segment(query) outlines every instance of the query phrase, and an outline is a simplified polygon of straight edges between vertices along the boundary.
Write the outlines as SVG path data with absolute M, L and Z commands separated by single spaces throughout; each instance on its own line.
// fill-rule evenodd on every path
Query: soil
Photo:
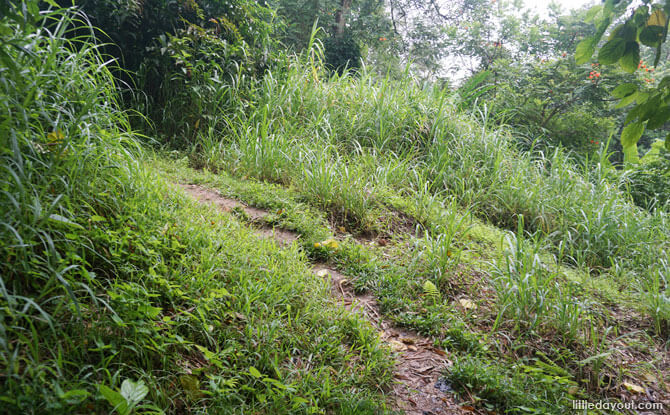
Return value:
M 237 200 L 223 196 L 218 191 L 193 184 L 179 184 L 179 186 L 194 198 L 203 203 L 208 203 L 213 204 L 225 212 L 231 212 L 236 209 L 242 210 L 251 221 L 262 226 L 256 228 L 256 233 L 260 236 L 267 238 L 272 238 L 283 244 L 289 244 L 299 239 L 299 235 L 294 232 L 275 227 L 263 226 L 263 219 L 270 214 L 264 210 L 249 206 Z

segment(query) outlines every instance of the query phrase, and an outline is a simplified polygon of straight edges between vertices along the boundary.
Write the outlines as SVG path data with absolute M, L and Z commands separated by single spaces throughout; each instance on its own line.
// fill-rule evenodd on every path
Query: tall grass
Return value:
M 129 130 L 127 115 L 117 107 L 115 82 L 107 66 L 112 65 L 89 39 L 91 29 L 76 11 L 67 9 L 38 11 L 37 1 L 28 1 L 0 18 L 0 33 L 12 35 L 0 42 L 0 240 L 0 413 L 203 413 L 209 411 L 220 413 L 378 413 L 383 407 L 378 390 L 390 381 L 390 360 L 375 330 L 355 316 L 342 313 L 326 303 L 327 286 L 311 274 L 304 254 L 295 246 L 285 249 L 256 237 L 253 232 L 226 215 L 188 200 L 141 165 L 141 152 Z
M 119 209 L 121 201 L 118 195 L 133 191 L 133 184 L 127 180 L 135 165 L 133 153 L 139 149 L 126 130 L 129 123 L 115 102 L 115 82 L 106 66 L 110 63 L 99 54 L 95 45 L 86 43 L 86 36 L 65 38 L 68 32 L 81 25 L 80 16 L 64 10 L 59 10 L 14 20 L 5 17 L 2 21 L 3 31 L 15 34 L 13 38 L 2 44 L 2 55 L 13 63 L 2 66 L 0 136 L 2 152 L 0 162 L 4 171 L 0 199 L 2 208 L 1 231 L 4 285 L 18 292 L 27 292 L 44 296 L 40 301 L 45 301 L 51 296 L 73 297 L 73 290 L 84 290 L 91 277 L 82 266 L 88 262 L 97 263 L 96 252 L 70 240 L 70 234 Z
M 3 310 L 2 348 L 0 352 L 4 379 L 3 396 L 18 407 L 30 406 L 30 399 L 42 399 L 47 406 L 52 399 L 41 394 L 60 390 L 57 377 L 70 362 L 65 350 L 77 340 L 66 338 L 63 347 L 46 347 L 41 338 L 56 338 L 64 325 L 81 326 L 90 306 L 109 308 L 107 299 L 96 291 L 101 283 L 112 276 L 112 264 L 84 232 L 123 206 L 123 195 L 135 191 L 135 184 L 128 179 L 137 169 L 133 154 L 137 149 L 134 139 L 127 133 L 128 121 L 115 102 L 115 82 L 107 67 L 109 63 L 78 29 L 85 27 L 83 17 L 69 10 L 38 11 L 36 2 L 26 2 L 23 9 L 10 7 L 10 13 L 0 20 L 1 31 L 12 35 L 0 45 L 2 64 L 0 68 L 0 165 L 3 172 L 0 184 L 0 255 L 3 259 L 0 270 Z M 23 389 L 31 379 L 40 380 L 42 384 Z M 84 393 L 73 392 L 71 398 L 77 401 Z
M 217 153 L 209 152 L 208 165 L 236 170 L 242 174 L 298 185 L 327 171 L 331 178 L 321 178 L 322 186 L 333 188 L 342 182 L 343 160 L 349 170 L 357 170 L 358 181 L 350 177 L 350 194 L 341 197 L 360 199 L 351 205 L 365 204 L 366 196 L 382 186 L 405 192 L 409 188 L 428 188 L 434 195 L 446 190 L 465 206 L 473 208 L 479 215 L 504 228 L 515 230 L 518 215 L 524 215 L 526 232 L 540 232 L 557 247 L 563 246 L 566 261 L 597 268 L 627 261 L 637 270 L 655 264 L 657 255 L 662 255 L 668 240 L 667 219 L 660 214 L 652 215 L 635 207 L 616 185 L 605 178 L 585 177 L 581 169 L 560 148 L 550 155 L 524 153 L 517 150 L 510 130 L 487 127 L 485 111 L 479 119 L 456 110 L 450 92 L 422 86 L 410 77 L 403 81 L 379 79 L 364 70 L 356 77 L 347 74 L 316 78 L 314 74 L 320 69 L 296 62 L 281 79 L 271 74 L 267 76 L 257 92 L 258 108 L 229 126 L 230 130 L 222 132 L 232 145 L 217 146 Z M 364 162 L 364 154 L 376 154 L 382 165 L 388 161 L 403 166 L 390 180 Z M 422 183 L 410 183 L 410 177 L 421 177 Z M 326 192 L 315 188 L 308 192 Z
M 591 269 L 595 274 L 612 269 L 633 289 L 647 292 L 647 277 L 661 273 L 668 280 L 658 259 L 666 259 L 670 237 L 667 216 L 661 209 L 651 214 L 635 206 L 612 174 L 597 159 L 584 169 L 559 147 L 550 154 L 523 152 L 517 148 L 513 130 L 489 126 L 485 107 L 474 115 L 462 112 L 457 105 L 458 97 L 449 92 L 421 84 L 409 75 L 401 82 L 377 77 L 363 68 L 356 76 L 329 74 L 322 71 L 318 55 L 312 51 L 312 59 L 297 59 L 281 74 L 268 74 L 258 88 L 255 108 L 229 124 L 218 140 L 203 141 L 205 165 L 215 169 L 225 169 L 241 176 L 249 176 L 293 186 L 301 190 L 312 203 L 344 217 L 363 231 L 375 230 L 373 218 L 396 195 L 416 195 L 408 198 L 424 200 L 410 210 L 418 222 L 431 227 L 423 202 L 438 206 L 453 197 L 463 207 L 499 227 L 515 231 L 520 215 L 524 218 L 524 232 L 548 248 L 560 262 Z

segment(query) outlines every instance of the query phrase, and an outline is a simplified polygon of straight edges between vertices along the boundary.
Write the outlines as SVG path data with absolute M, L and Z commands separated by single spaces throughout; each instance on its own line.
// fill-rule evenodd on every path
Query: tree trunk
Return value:
M 341 0 L 340 7 L 337 11 L 335 15 L 335 19 L 334 32 L 337 37 L 341 36 L 344 32 L 346 24 L 346 17 L 349 12 L 350 8 L 351 8 L 352 0 Z

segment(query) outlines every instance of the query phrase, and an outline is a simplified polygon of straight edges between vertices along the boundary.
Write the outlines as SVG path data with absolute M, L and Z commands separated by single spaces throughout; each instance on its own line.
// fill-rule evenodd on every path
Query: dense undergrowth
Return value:
M 141 151 L 128 129 L 127 118 L 115 102 L 115 82 L 96 47 L 85 38 L 66 40 L 67 31 L 82 26 L 74 12 L 60 10 L 37 15 L 35 9 L 28 20 L 2 18 L 2 31 L 16 36 L 2 45 L 2 53 L 14 63 L 2 67 L 2 206 L 2 297 L 0 359 L 3 368 L 0 407 L 5 413 L 123 413 L 201 412 L 238 413 L 249 411 L 311 413 L 325 410 L 346 413 L 373 413 L 381 404 L 377 390 L 388 381 L 390 360 L 374 331 L 362 321 L 328 306 L 324 284 L 312 277 L 302 253 L 296 249 L 281 249 L 272 242 L 261 240 L 233 218 L 199 206 L 160 182 L 140 164 Z
M 667 280 L 667 249 L 669 238 L 666 213 L 662 209 L 649 213 L 636 206 L 621 188 L 604 154 L 589 165 L 580 168 L 559 148 L 551 155 L 524 153 L 516 149 L 509 130 L 487 126 L 485 111 L 472 115 L 456 111 L 449 92 L 421 86 L 411 79 L 401 82 L 375 78 L 372 74 L 363 73 L 358 77 L 333 75 L 327 80 L 313 77 L 315 62 L 297 63 L 280 79 L 267 74 L 258 95 L 258 105 L 248 114 L 235 114 L 221 141 L 207 136 L 197 143 L 200 150 L 194 156 L 196 164 L 297 187 L 316 205 L 329 211 L 339 220 L 353 225 L 363 232 L 377 232 L 379 211 L 395 196 L 408 196 L 407 212 L 430 229 L 429 213 L 455 201 L 466 210 L 504 229 L 516 230 L 521 216 L 525 238 L 530 234 L 533 241 L 553 254 L 557 261 L 598 273 L 611 273 L 629 288 L 642 292 L 659 327 L 667 324 L 670 315 L 665 293 L 656 289 L 656 280 Z
M 634 186 L 641 182 L 612 168 L 605 145 L 595 160 L 577 161 L 559 147 L 550 154 L 518 149 L 514 129 L 491 124 L 485 104 L 468 111 L 458 94 L 413 79 L 409 69 L 402 80 L 383 79 L 363 67 L 356 73 L 331 74 L 324 68 L 318 41 L 299 56 L 282 56 L 258 71 L 243 67 L 245 39 L 233 47 L 216 37 L 218 28 L 187 25 L 166 39 L 140 67 L 137 95 L 120 102 L 114 64 L 92 40 L 84 18 L 71 10 L 38 11 L 36 2 L 26 2 L 26 10 L 2 16 L 0 53 L 1 243 L 0 408 L 8 412 L 37 413 L 132 413 L 383 413 L 393 362 L 375 330 L 359 317 L 345 314 L 329 302 L 327 286 L 310 273 L 309 262 L 326 260 L 347 274 L 356 290 L 373 292 L 386 319 L 429 336 L 454 359 L 443 373 L 462 398 L 487 410 L 514 413 L 563 413 L 573 398 L 618 398 L 625 382 L 647 382 L 659 391 L 665 387 L 670 310 L 668 250 L 670 239 L 666 207 L 641 199 L 649 193 Z M 300 242 L 284 248 L 254 236 L 244 215 L 226 215 L 188 200 L 167 181 L 197 181 L 271 212 L 264 223 L 300 233 Z M 142 120 L 151 141 L 177 148 L 177 157 L 153 159 L 139 143 L 148 139 L 132 132 L 129 117 Z M 148 87 L 153 62 L 167 69 Z M 338 237 L 339 249 L 325 249 L 317 242 Z
M 309 256 L 320 261 L 328 260 L 352 278 L 356 290 L 374 293 L 387 319 L 430 336 L 438 347 L 447 349 L 455 363 L 444 372 L 454 387 L 482 407 L 512 413 L 563 413 L 573 399 L 617 395 L 623 382 L 637 382 L 640 377 L 664 379 L 664 343 L 653 339 L 654 327 L 646 324 L 647 335 L 620 315 L 610 315 L 609 303 L 633 313 L 637 306 L 629 295 L 617 295 L 607 288 L 613 281 L 554 266 L 546 255 L 509 234 L 507 243 L 501 243 L 502 232 L 460 212 L 457 205 L 448 206 L 433 222 L 440 223 L 440 231 L 414 235 L 396 230 L 391 243 L 383 237 L 372 245 L 349 234 L 353 229 L 326 222 L 327 212 L 313 210 L 309 197 L 298 189 L 233 177 L 224 172 L 212 173 L 195 171 L 186 167 L 186 159 L 160 158 L 155 162 L 158 168 L 174 180 L 195 183 L 218 190 L 224 195 L 282 214 L 271 214 L 263 220 L 268 225 L 294 230 L 300 234 L 300 243 Z M 341 242 L 337 250 L 324 250 L 314 244 L 333 235 Z M 632 350 L 643 355 L 634 362 L 623 362 Z

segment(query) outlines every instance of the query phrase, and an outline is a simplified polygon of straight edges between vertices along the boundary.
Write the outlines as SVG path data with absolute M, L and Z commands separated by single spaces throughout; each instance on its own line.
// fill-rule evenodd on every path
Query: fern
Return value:
M 433 303 L 435 303 L 439 301 L 441 297 L 439 291 L 435 285 L 435 284 L 428 280 L 426 280 L 423 284 L 423 288 L 424 294 L 427 298 L 432 299 Z

